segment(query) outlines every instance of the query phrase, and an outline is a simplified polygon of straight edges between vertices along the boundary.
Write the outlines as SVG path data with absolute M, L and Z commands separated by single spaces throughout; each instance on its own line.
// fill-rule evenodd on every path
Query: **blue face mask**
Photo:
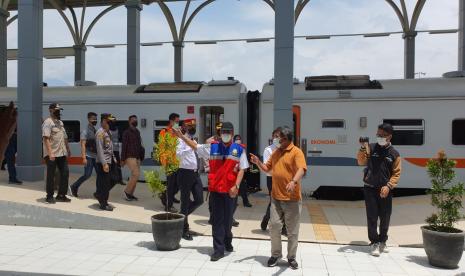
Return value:
M 273 141 L 273 145 L 278 148 L 280 148 L 281 147 L 280 140 L 279 138 L 274 138 Z

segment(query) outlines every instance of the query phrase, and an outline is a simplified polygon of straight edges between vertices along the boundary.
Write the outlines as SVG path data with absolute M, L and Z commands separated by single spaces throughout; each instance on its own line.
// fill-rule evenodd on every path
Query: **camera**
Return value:
M 360 143 L 369 143 L 369 137 L 360 137 L 359 140 Z

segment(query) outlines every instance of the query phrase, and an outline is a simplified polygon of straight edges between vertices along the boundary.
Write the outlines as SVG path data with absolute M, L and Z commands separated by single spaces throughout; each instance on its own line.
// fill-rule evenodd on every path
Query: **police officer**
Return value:
M 393 133 L 393 127 L 389 124 L 385 123 L 378 126 L 377 135 L 377 143 L 369 144 L 361 139 L 361 147 L 357 155 L 358 164 L 366 167 L 364 171 L 364 195 L 366 208 L 368 236 L 371 243 L 370 254 L 374 256 L 378 256 L 382 253 L 387 253 L 388 251 L 386 244 L 388 237 L 388 233 L 390 218 L 392 211 L 392 191 L 396 186 L 399 180 L 401 172 L 401 159 L 397 150 L 392 146 L 391 141 Z M 377 228 L 378 223 L 379 218 L 379 233 Z
M 116 119 L 110 114 L 104 112 L 101 116 L 101 128 L 97 131 L 96 136 L 97 160 L 97 191 L 95 195 L 102 210 L 112 211 L 114 207 L 108 204 L 109 193 L 116 183 L 112 179 L 110 170 L 116 167 L 116 159 L 113 152 L 113 145 L 110 132 L 110 128 Z

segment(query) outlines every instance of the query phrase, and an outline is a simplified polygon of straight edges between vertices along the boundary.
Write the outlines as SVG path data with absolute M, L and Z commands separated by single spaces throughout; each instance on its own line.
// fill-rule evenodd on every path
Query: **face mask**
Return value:
M 110 130 L 114 131 L 115 130 L 117 129 L 116 124 L 115 126 L 114 122 L 110 121 L 108 121 L 108 123 Z
M 134 127 L 137 127 L 138 126 L 138 122 L 136 121 L 134 122 L 133 122 L 130 124 Z
M 377 141 L 378 145 L 383 146 L 387 145 L 387 143 L 388 143 L 386 138 L 381 137 L 377 137 Z
M 231 134 L 223 134 L 222 133 L 221 138 L 224 143 L 228 143 L 230 142 L 232 137 L 231 138 Z
M 61 113 L 60 110 L 55 110 L 54 112 L 53 110 L 53 115 L 58 119 L 62 118 L 61 117 Z
M 178 129 L 179 127 L 179 123 L 174 123 L 173 126 L 173 128 Z
M 188 134 L 192 136 L 195 135 L 196 131 L 196 129 L 195 128 L 191 128 L 187 130 Z
M 280 140 L 279 138 L 274 138 L 273 141 L 273 145 L 277 147 L 277 148 L 281 147 Z
M 94 126 L 96 126 L 97 125 L 97 121 L 91 121 L 90 123 Z
M 239 139 L 235 141 L 235 143 L 240 144 L 242 144 L 242 140 Z

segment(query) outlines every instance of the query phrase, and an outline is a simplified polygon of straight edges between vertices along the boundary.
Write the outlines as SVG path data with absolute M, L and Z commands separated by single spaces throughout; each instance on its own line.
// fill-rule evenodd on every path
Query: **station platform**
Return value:
M 97 201 L 91 196 L 95 190 L 95 177 L 91 178 L 82 185 L 79 191 L 79 198 L 72 197 L 71 203 L 58 203 L 50 205 L 45 203 L 45 182 L 26 182 L 22 185 L 14 185 L 8 184 L 7 172 L 0 171 L 0 222 L 4 225 L 38 226 L 47 227 L 140 232 L 151 232 L 151 225 L 150 216 L 163 211 L 160 199 L 152 197 L 145 183 L 138 183 L 135 194 L 140 201 L 128 202 L 123 199 L 124 186 L 118 185 L 111 191 L 110 202 L 116 207 L 112 213 L 98 209 Z M 300 232 L 300 241 L 334 244 L 367 245 L 368 241 L 367 237 L 364 201 L 332 201 L 305 199 L 303 203 Z M 395 246 L 422 247 L 422 240 L 420 226 L 425 224 L 424 219 L 432 213 L 429 196 L 413 196 L 394 199 L 389 240 L 389 244 Z M 269 240 L 269 232 L 260 230 L 260 223 L 269 201 L 267 193 L 260 192 L 249 196 L 253 208 L 243 207 L 241 198 L 238 199 L 239 205 L 234 217 L 240 222 L 239 227 L 233 227 L 233 233 L 235 237 L 248 239 Z M 211 228 L 208 222 L 208 205 L 206 201 L 196 212 L 189 217 L 191 229 L 206 236 L 211 235 Z M 71 173 L 69 183 L 71 184 L 81 175 Z M 465 229 L 465 219 L 456 226 L 461 229 Z M 176 209 L 180 209 L 179 204 L 175 204 Z

